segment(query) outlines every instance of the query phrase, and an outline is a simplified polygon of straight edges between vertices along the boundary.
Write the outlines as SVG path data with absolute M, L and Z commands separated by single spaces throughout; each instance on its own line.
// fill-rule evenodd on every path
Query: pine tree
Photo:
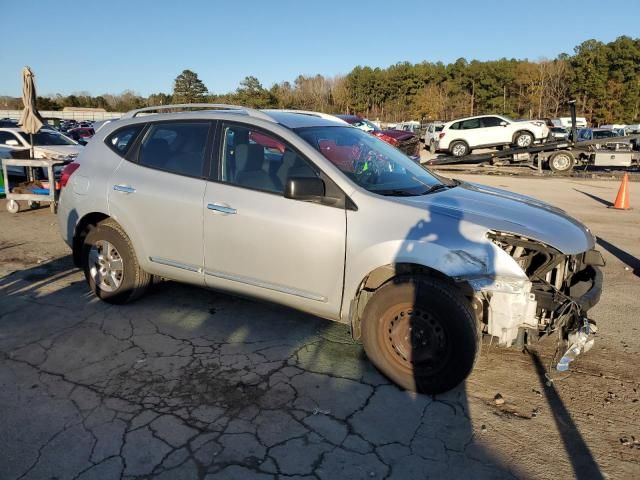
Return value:
M 207 89 L 203 82 L 198 77 L 196 73 L 187 69 L 177 76 L 174 82 L 173 99 L 176 103 L 194 103 L 203 102 L 207 93 Z

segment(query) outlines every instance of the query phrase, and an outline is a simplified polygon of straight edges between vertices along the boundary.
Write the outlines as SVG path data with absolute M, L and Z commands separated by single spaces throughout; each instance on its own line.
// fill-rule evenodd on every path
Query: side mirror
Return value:
M 325 196 L 325 185 L 322 179 L 315 177 L 289 177 L 286 182 L 284 197 L 286 198 L 305 201 L 309 201 L 318 200 Z
M 9 146 L 18 147 L 20 146 L 19 142 L 17 140 L 13 139 L 8 139 L 10 140 L 6 140 L 5 144 Z
M 500 126 L 506 127 L 508 125 L 506 121 L 501 121 L 500 124 Z

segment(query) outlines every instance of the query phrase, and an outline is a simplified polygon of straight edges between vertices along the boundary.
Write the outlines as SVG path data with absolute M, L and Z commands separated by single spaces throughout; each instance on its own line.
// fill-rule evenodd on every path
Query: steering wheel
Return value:
M 375 158 L 376 154 L 370 150 L 367 151 L 366 149 L 359 145 L 358 148 L 359 152 L 359 156 L 354 162 L 354 173 L 357 180 L 363 184 L 371 184 L 376 182 L 380 173 L 378 163 Z M 354 152 L 356 147 L 354 145 Z

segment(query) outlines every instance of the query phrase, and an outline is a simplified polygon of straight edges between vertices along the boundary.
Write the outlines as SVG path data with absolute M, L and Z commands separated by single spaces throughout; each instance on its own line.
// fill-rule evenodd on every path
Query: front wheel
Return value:
M 534 138 L 532 134 L 528 132 L 518 132 L 514 138 L 514 142 L 515 146 L 521 148 L 525 148 L 530 146 L 534 143 Z
M 151 281 L 151 276 L 140 268 L 137 258 L 130 240 L 119 224 L 111 220 L 107 220 L 100 223 L 87 234 L 83 247 L 83 262 L 85 277 L 91 289 L 98 298 L 109 303 L 120 304 L 129 302 L 137 298 L 144 293 Z
M 402 277 L 391 281 L 377 290 L 365 309 L 362 322 L 362 340 L 369 359 L 390 379 L 405 389 L 422 393 L 435 394 L 450 390 L 463 381 L 471 372 L 480 348 L 480 339 L 474 315 L 468 301 L 455 287 L 443 281 L 429 277 Z

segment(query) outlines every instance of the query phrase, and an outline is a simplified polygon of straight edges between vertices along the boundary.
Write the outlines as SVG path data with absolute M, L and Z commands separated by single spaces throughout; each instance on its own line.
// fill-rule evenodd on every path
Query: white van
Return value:
M 571 117 L 560 117 L 552 120 L 551 121 L 555 127 L 562 127 L 567 129 L 571 129 L 572 125 L 572 121 Z M 576 117 L 576 128 L 584 128 L 588 127 L 586 117 Z

